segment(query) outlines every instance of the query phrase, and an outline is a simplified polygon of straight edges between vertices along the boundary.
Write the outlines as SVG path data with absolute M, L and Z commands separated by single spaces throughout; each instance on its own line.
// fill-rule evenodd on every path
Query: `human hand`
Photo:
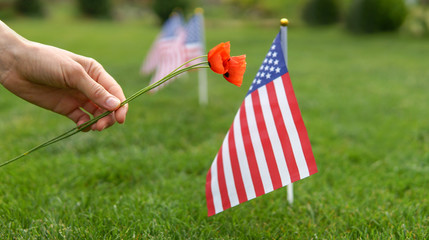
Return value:
M 100 131 L 112 125 L 116 122 L 123 123 L 128 109 L 127 105 L 119 108 L 120 103 L 126 99 L 120 86 L 104 69 L 101 65 L 93 59 L 81 56 L 61 49 L 29 41 L 19 36 L 0 21 L 0 82 L 3 86 L 16 95 L 36 105 L 68 117 L 79 125 L 91 119 L 87 112 L 96 116 L 108 110 L 115 112 L 95 123 L 91 128 Z

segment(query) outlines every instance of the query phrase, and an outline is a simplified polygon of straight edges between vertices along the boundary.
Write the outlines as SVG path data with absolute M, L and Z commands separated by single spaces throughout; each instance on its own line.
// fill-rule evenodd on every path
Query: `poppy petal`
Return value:
M 209 51 L 207 59 L 208 59 L 209 65 L 210 67 L 215 73 L 222 74 L 226 73 L 228 70 L 228 61 L 230 58 L 230 42 L 224 42 L 226 43 L 221 43 L 216 46 Z
M 238 56 L 232 56 L 229 62 L 229 67 L 228 72 L 224 73 L 224 78 L 231 83 L 240 87 L 242 83 L 243 79 L 243 76 L 246 69 L 246 55 L 242 55 Z

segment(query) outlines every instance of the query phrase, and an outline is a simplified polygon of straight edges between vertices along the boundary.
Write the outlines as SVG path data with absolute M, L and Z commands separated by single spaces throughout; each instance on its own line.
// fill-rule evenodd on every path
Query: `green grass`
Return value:
M 276 21 L 270 27 L 252 22 L 244 24 L 236 21 L 232 24 L 208 19 L 207 38 L 209 48 L 221 41 L 231 40 L 233 55 L 247 53 L 248 69 L 242 89 L 226 83 L 220 76 L 209 73 L 209 105 L 205 108 L 198 106 L 196 75 L 192 73 L 172 83 L 157 94 L 143 96 L 131 103 L 126 125 L 117 125 L 103 132 L 83 133 L 42 150 L 0 170 L 0 239 L 310 239 L 427 239 L 429 222 L 429 131 L 428 110 L 429 69 L 427 65 L 428 42 L 397 35 L 351 36 L 336 28 L 311 29 L 300 27 L 289 29 L 289 70 L 320 172 L 295 184 L 295 202 L 292 207 L 287 204 L 285 187 L 209 218 L 205 215 L 205 176 L 243 98 L 278 29 Z M 65 19 L 29 20 L 16 19 L 6 22 L 19 33 L 32 40 L 50 44 L 97 59 L 120 83 L 128 96 L 148 84 L 148 78 L 139 76 L 138 71 L 141 63 L 158 31 L 157 27 L 145 22 L 101 22 Z M 22 101 L 1 87 L 0 92 L 0 159 L 4 161 L 72 127 L 71 121 Z

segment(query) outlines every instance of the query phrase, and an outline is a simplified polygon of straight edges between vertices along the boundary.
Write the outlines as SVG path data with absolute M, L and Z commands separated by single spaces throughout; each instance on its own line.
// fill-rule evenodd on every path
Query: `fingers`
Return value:
M 119 106 L 121 102 L 118 98 L 110 93 L 101 85 L 95 81 L 86 73 L 82 72 L 74 77 L 75 87 L 83 93 L 89 99 L 101 108 L 106 109 L 112 111 L 116 110 Z
M 67 117 L 71 119 L 73 121 L 79 126 L 85 123 L 90 120 L 90 115 L 96 117 L 100 115 L 105 112 L 105 111 L 99 108 L 94 104 L 92 102 L 88 102 L 82 105 L 83 110 L 80 108 L 75 109 L 71 112 L 67 114 Z M 84 131 L 94 130 L 101 131 L 113 125 L 116 121 L 116 120 L 113 114 L 109 114 L 108 116 L 102 118 L 92 125 L 83 130 Z
M 113 125 L 116 121 L 113 114 L 109 114 L 109 115 L 103 118 L 102 118 L 95 123 L 95 124 L 91 126 L 91 129 L 94 130 L 101 131 Z M 98 112 L 94 115 L 97 116 L 103 113 L 103 111 L 99 110 L 96 111 Z
M 94 130 L 101 131 L 113 125 L 116 121 L 116 120 L 113 114 L 109 114 L 108 116 L 102 118 L 92 125 L 83 130 L 84 131 Z M 76 109 L 72 114 L 68 115 L 69 118 L 73 120 L 76 124 L 78 126 L 79 126 L 85 123 L 90 120 L 90 116 L 85 112 L 80 109 Z M 99 109 L 94 116 L 96 116 L 95 117 L 104 113 L 103 111 Z
M 92 59 L 70 53 L 67 52 L 73 61 L 69 62 L 63 66 L 64 78 L 67 86 L 78 90 L 90 100 L 90 102 L 80 106 L 93 116 L 98 116 L 106 111 L 106 110 L 115 112 L 99 120 L 98 122 L 91 126 L 91 129 L 100 131 L 112 125 L 116 122 L 123 123 L 125 120 L 128 108 L 128 105 L 120 107 L 120 103 L 126 99 L 121 87 L 104 69 L 99 63 Z M 89 120 L 88 114 L 80 109 L 76 109 L 73 114 L 68 116 L 79 125 Z
M 105 71 L 101 64 L 96 61 L 92 59 L 76 55 L 74 58 L 77 62 L 83 66 L 87 74 L 93 81 L 92 85 L 98 82 L 98 86 L 87 86 L 89 92 L 87 96 L 95 103 L 100 106 L 105 108 L 111 111 L 116 110 L 115 115 L 116 120 L 119 124 L 125 122 L 126 115 L 128 110 L 128 105 L 123 106 L 118 110 L 119 105 L 118 101 L 121 102 L 126 99 L 122 89 L 119 84 L 115 81 L 113 77 Z M 92 100 L 97 98 L 98 93 L 100 100 Z M 92 93 L 93 98 L 89 97 Z M 104 102 L 107 105 L 103 105 L 103 100 Z M 88 79 L 84 80 L 88 82 Z
M 115 114 L 116 121 L 121 124 L 125 122 L 126 116 L 128 109 L 128 104 L 126 104 L 120 108 L 116 110 L 114 114 Z

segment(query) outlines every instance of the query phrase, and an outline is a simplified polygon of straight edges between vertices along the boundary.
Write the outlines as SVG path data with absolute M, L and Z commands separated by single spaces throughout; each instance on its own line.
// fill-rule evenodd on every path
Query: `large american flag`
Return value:
M 209 217 L 222 211 L 316 173 L 317 169 L 307 132 L 294 93 L 281 46 L 281 37 L 280 32 L 273 42 L 234 120 L 206 177 L 206 197 Z
M 151 84 L 163 78 L 186 61 L 186 50 L 185 46 L 186 34 L 183 24 L 183 17 L 179 14 L 175 13 L 165 23 L 160 34 L 152 46 L 148 55 L 145 60 L 141 69 L 141 73 L 149 74 L 155 70 L 155 73 L 152 77 Z

